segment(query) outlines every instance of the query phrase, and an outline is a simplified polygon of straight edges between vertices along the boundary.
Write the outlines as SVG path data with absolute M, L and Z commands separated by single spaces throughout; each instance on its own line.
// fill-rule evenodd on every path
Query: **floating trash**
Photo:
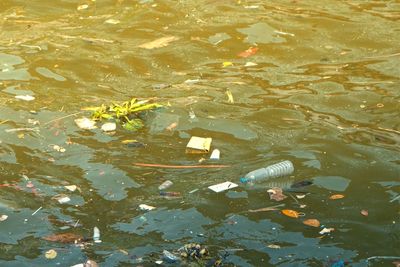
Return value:
M 237 187 L 238 185 L 234 183 L 228 181 L 226 182 L 210 186 L 208 188 L 215 192 L 220 192 Z

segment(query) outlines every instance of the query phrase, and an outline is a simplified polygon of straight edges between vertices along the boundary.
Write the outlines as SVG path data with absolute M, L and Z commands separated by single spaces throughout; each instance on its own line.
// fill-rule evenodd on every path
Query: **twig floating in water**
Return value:
M 61 120 L 66 118 L 70 117 L 83 113 L 83 111 L 79 111 L 81 112 L 78 112 L 71 114 L 58 118 L 51 120 L 43 124 L 43 126 L 47 125 L 55 121 Z
M 230 167 L 230 165 L 169 165 L 159 164 L 141 163 L 134 163 L 135 166 L 150 167 L 169 168 L 183 169 L 202 168 L 223 168 Z

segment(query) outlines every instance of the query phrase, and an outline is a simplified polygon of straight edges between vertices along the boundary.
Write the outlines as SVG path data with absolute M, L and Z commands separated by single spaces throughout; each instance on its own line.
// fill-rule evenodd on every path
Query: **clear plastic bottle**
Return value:
M 245 175 L 245 176 L 239 179 L 243 183 L 253 183 L 259 180 L 274 178 L 280 177 L 284 176 L 289 175 L 294 172 L 294 167 L 291 161 L 287 160 L 269 166 L 267 167 L 258 169 L 250 172 Z

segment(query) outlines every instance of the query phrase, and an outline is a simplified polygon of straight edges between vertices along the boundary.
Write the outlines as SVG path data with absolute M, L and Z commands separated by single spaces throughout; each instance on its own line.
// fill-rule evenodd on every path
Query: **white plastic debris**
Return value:
M 102 241 L 100 239 L 100 231 L 98 227 L 94 227 L 93 232 L 93 239 L 95 243 L 101 243 Z
M 68 185 L 63 187 L 65 187 L 65 188 L 72 192 L 74 192 L 77 188 L 77 186 L 75 185 Z
M 77 8 L 77 10 L 84 10 L 88 8 L 90 6 L 86 4 L 82 4 L 84 5 L 79 5 Z
M 17 99 L 18 99 L 26 101 L 31 101 L 35 99 L 35 97 L 28 95 L 18 95 L 14 97 Z
M 321 234 L 329 233 L 335 230 L 334 228 L 324 228 L 318 233 Z
M 3 221 L 5 221 L 8 217 L 8 215 L 4 215 L 4 214 L 0 216 L 0 222 Z
M 259 64 L 252 62 L 246 62 L 244 66 L 247 67 L 257 66 Z
M 109 19 L 105 21 L 105 23 L 110 24 L 111 24 L 115 25 L 120 23 L 120 21 L 116 19 Z
M 85 117 L 83 117 L 74 120 L 78 127 L 82 129 L 92 129 L 97 128 L 95 124 L 96 124 L 96 122 Z
M 210 159 L 217 160 L 221 159 L 220 158 L 220 153 L 219 149 L 214 149 L 212 152 L 211 157 L 210 155 Z
M 145 204 L 140 204 L 139 207 L 139 209 L 145 211 L 149 211 L 155 209 L 156 209 L 156 207 Z
M 238 185 L 234 183 L 228 181 L 226 182 L 210 186 L 208 188 L 215 192 L 220 192 L 237 187 Z
M 164 190 L 168 188 L 173 185 L 173 182 L 169 180 L 167 180 L 161 184 L 158 188 L 160 190 Z
M 112 122 L 108 122 L 110 123 L 106 123 L 101 126 L 101 129 L 106 132 L 113 131 L 117 130 L 116 129 L 116 123 Z
M 56 200 L 61 204 L 63 204 L 69 202 L 71 199 L 67 196 L 60 196 L 62 197 L 57 197 Z

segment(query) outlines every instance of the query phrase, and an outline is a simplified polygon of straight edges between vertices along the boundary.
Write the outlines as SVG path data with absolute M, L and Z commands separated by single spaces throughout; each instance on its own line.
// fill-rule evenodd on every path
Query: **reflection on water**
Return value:
M 267 3 L 256 1 L 158 1 L 108 0 L 77 4 L 70 1 L 41 1 L 27 4 L 18 0 L 7 0 L 0 3 L 0 170 L 0 214 L 9 216 L 1 223 L 0 242 L 0 263 L 5 266 L 70 266 L 92 259 L 105 266 L 150 265 L 161 258 L 163 250 L 175 251 L 186 243 L 197 242 L 208 246 L 212 257 L 220 256 L 226 265 L 247 266 L 328 266 L 342 260 L 353 266 L 365 266 L 367 258 L 375 256 L 400 256 L 398 217 L 400 165 L 400 101 L 398 89 L 400 84 L 398 38 L 400 6 L 398 2 L 341 2 L 325 1 L 318 6 L 312 1 L 282 1 Z M 100 129 L 82 130 L 74 123 L 74 118 L 87 114 L 80 108 L 129 99 L 133 97 L 155 98 L 167 108 L 145 115 L 147 128 L 134 134 L 119 127 L 114 135 L 106 135 Z M 191 135 L 213 137 L 212 147 L 221 150 L 220 164 L 232 165 L 224 169 L 172 169 L 137 167 L 135 162 L 175 165 L 196 165 L 202 156 L 184 154 L 185 146 Z M 250 171 L 286 159 L 295 164 L 294 176 L 237 188 L 217 194 L 206 188 L 211 185 L 226 181 L 239 182 L 239 178 Z M 279 211 L 247 212 L 278 204 L 268 198 L 266 188 L 277 186 L 285 188 L 301 180 L 312 180 L 315 184 L 290 193 L 282 203 L 285 208 L 301 211 L 305 216 L 297 219 L 285 217 Z M 41 237 L 66 232 L 91 237 L 94 225 L 100 228 L 102 243 L 87 244 L 83 247 L 44 241 Z M 173 181 L 171 191 L 180 193 L 180 197 L 167 198 L 159 194 L 158 187 L 165 180 Z M 320 229 L 303 225 L 302 220 L 316 218 L 325 227 L 336 229 L 331 234 L 319 234 Z M 167 36 L 175 36 L 174 41 L 148 50 L 143 44 Z M 369 262 L 371 266 L 391 265 L 392 259 L 373 258 Z M 44 255 L 50 248 L 58 251 L 57 259 L 47 260 Z M 243 57 L 237 56 L 251 47 L 258 47 L 257 52 Z M 154 210 L 147 212 L 138 209 L 139 203 L 155 206 Z M 131 147 L 122 142 L 133 139 L 145 145 Z M 346 197 L 334 202 L 328 197 L 339 192 Z M 14 96 L 35 96 L 34 101 L 24 101 Z M 72 200 L 63 204 L 56 200 L 66 195 Z M 77 185 L 78 189 L 72 192 L 65 185 Z M 173 123 L 178 123 L 175 129 L 165 130 Z M 368 216 L 361 215 L 361 210 L 368 210 Z M 305 199 L 295 196 L 306 192 Z

